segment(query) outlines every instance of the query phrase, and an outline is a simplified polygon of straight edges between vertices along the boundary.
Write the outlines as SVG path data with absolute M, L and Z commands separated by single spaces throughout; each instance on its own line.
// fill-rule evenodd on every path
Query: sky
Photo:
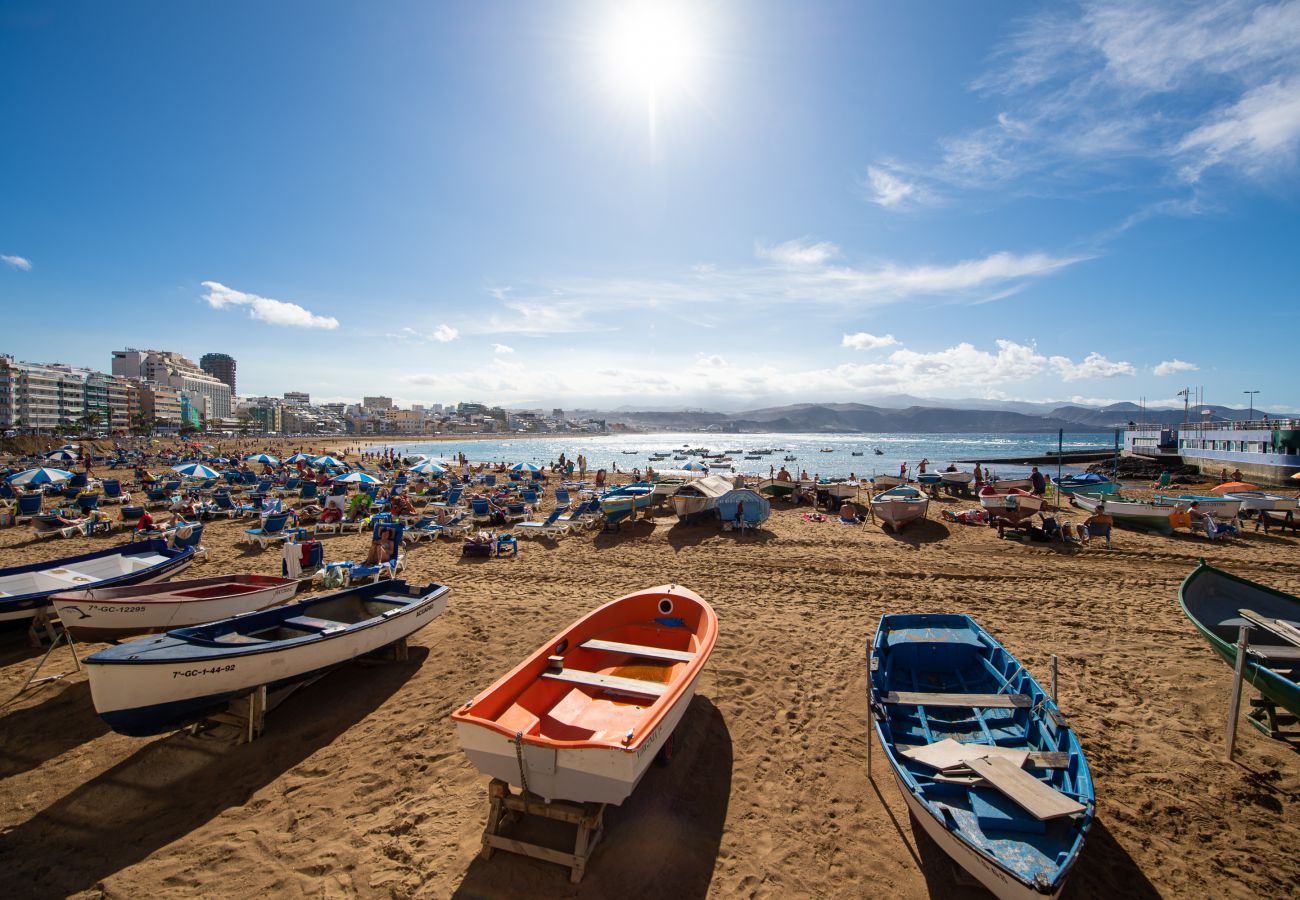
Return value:
M 318 401 L 387 394 L 404 403 L 735 409 L 892 396 L 1182 405 L 1177 391 L 1203 388 L 1206 402 L 1300 413 L 1300 381 L 1294 374 L 1300 248 L 1300 1 L 1195 3 L 599 2 L 28 3 L 0 5 L 0 302 L 6 326 L 0 353 L 108 370 L 111 350 L 127 346 L 235 356 L 241 395 L 307 391 Z

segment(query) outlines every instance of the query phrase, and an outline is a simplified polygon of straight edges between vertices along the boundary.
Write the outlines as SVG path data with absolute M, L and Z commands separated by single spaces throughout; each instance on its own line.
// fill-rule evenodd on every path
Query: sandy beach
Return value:
M 949 859 L 913 825 L 887 766 L 878 755 L 875 781 L 868 780 L 865 650 L 885 612 L 969 612 L 1045 683 L 1050 653 L 1060 658 L 1060 704 L 1080 737 L 1096 781 L 1097 818 L 1065 896 L 1293 897 L 1300 872 L 1300 754 L 1242 724 L 1236 764 L 1224 761 L 1223 733 L 1231 674 L 1179 611 L 1176 587 L 1201 558 L 1239 575 L 1300 595 L 1300 538 L 1277 531 L 1246 534 L 1224 545 L 1184 533 L 1166 537 L 1116 529 L 1112 548 L 1068 549 L 999 539 L 994 529 L 940 522 L 939 511 L 977 505 L 946 497 L 903 534 L 803 519 L 805 510 L 776 504 L 765 531 L 740 537 L 711 525 L 683 526 L 667 515 L 605 533 L 523 543 L 517 558 L 470 560 L 448 541 L 409 546 L 405 579 L 453 587 L 447 613 L 413 637 L 409 662 L 347 666 L 297 693 L 269 715 L 264 737 L 236 747 L 224 732 L 139 739 L 111 733 L 94 712 L 84 673 L 32 690 L 0 708 L 0 879 L 7 896 L 681 897 L 985 897 L 957 881 Z M 558 866 L 506 854 L 477 859 L 487 809 L 486 782 L 461 754 L 448 715 L 570 621 L 619 594 L 666 581 L 690 587 L 715 606 L 721 626 L 718 643 L 684 723 L 683 745 L 672 765 L 653 769 L 628 802 L 607 814 L 607 832 L 579 886 Z M 183 577 L 243 572 L 279 574 L 280 554 L 239 545 L 246 523 L 217 520 L 206 527 L 210 556 Z M 36 542 L 27 526 L 0 530 L 0 565 L 9 566 L 106 547 L 122 536 Z M 40 654 L 13 639 L 0 646 L 0 695 L 16 692 Z M 325 536 L 328 559 L 364 556 L 368 536 Z M 46 667 L 65 671 L 71 660 L 60 650 Z

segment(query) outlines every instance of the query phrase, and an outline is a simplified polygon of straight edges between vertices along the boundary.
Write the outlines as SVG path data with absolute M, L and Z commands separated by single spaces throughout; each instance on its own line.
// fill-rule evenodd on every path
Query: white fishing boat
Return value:
M 265 685 L 269 690 L 300 682 L 407 637 L 428 624 L 445 609 L 449 588 L 436 584 L 414 589 L 403 581 L 391 580 L 348 588 L 342 591 L 114 646 L 84 659 L 96 710 L 114 731 L 138 737 L 170 731 L 224 709 L 230 701 Z
M 1041 510 L 1044 501 L 1042 497 L 1035 496 L 1026 492 L 981 494 L 979 498 L 981 505 L 993 519 L 1002 519 L 1013 524 L 1018 524 L 1031 518 Z
M 913 487 L 899 486 L 873 496 L 869 502 L 874 516 L 896 533 L 911 522 L 924 517 L 927 513 L 929 500 L 922 492 Z
M 974 472 L 958 471 L 949 472 L 945 471 L 938 473 L 941 483 L 958 487 L 968 487 L 974 480 Z
M 1031 491 L 1033 487 L 1032 478 L 997 478 L 992 483 L 995 489 L 999 493 L 1007 493 L 1014 490 L 1018 490 Z
M 1239 499 L 1214 495 L 1195 495 L 1185 494 L 1176 497 L 1156 494 L 1153 500 L 1157 505 L 1174 507 L 1179 506 L 1188 510 L 1192 502 L 1196 502 L 1200 511 L 1226 523 L 1238 517 L 1245 501 Z
M 792 493 L 797 487 L 796 483 L 792 481 L 780 479 L 763 479 L 758 482 L 757 489 L 760 493 L 773 497 L 785 497 Z
M 1226 493 L 1225 497 L 1242 501 L 1242 509 L 1257 511 L 1297 511 L 1299 501 L 1294 497 L 1288 497 L 1262 491 L 1242 491 Z
M 692 591 L 672 584 L 628 594 L 591 612 L 555 636 L 507 674 L 452 714 L 460 743 L 471 763 L 485 775 L 508 782 L 546 800 L 620 804 L 629 796 L 660 751 L 672 748 L 672 735 L 690 703 L 700 675 L 716 641 L 718 626 L 713 609 Z
M 708 475 L 680 485 L 672 496 L 672 502 L 676 515 L 681 519 L 703 516 L 713 511 L 716 505 L 717 499 L 733 489 L 733 485 L 730 479 L 719 475 Z
M 892 488 L 906 485 L 906 479 L 899 476 L 881 474 L 872 476 L 870 480 L 876 490 L 887 490 Z
M 129 587 L 107 588 L 58 593 L 51 597 L 51 603 L 67 631 L 77 640 L 98 641 L 201 624 L 280 604 L 292 598 L 298 587 L 297 579 L 248 574 L 205 578 Z
M 1103 494 L 1074 493 L 1070 496 L 1074 504 L 1088 511 L 1102 510 L 1113 518 L 1116 523 L 1169 535 L 1173 530 L 1172 517 L 1178 516 L 1186 518 L 1185 525 L 1190 523 L 1186 507 L 1162 506 L 1156 503 L 1139 501 L 1116 496 Z

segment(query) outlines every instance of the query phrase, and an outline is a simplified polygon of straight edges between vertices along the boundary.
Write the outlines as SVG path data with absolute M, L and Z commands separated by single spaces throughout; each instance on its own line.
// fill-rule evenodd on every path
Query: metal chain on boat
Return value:
M 526 797 L 529 792 L 529 787 L 526 772 L 522 749 L 523 745 L 522 739 L 524 734 L 520 731 L 516 731 L 515 745 L 517 761 L 521 780 L 521 787 Z

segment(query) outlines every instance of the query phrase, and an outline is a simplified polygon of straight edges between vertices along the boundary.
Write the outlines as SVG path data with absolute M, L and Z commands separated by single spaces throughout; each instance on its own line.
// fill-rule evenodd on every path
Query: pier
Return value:
M 957 460 L 957 462 L 971 464 L 978 463 L 982 465 L 995 464 L 1043 465 L 1092 463 L 1112 458 L 1117 454 L 1113 448 L 1099 448 L 1071 451 L 1060 453 L 1052 452 L 1040 455 L 973 458 Z

